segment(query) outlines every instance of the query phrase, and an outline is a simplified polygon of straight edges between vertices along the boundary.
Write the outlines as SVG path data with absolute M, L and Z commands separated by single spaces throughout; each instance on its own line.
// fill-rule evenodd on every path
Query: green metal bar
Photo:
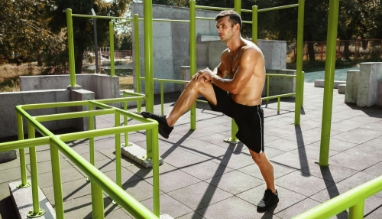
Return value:
M 332 107 L 333 95 L 334 79 L 335 69 L 336 53 L 337 31 L 338 24 L 339 4 L 339 0 L 329 0 L 329 13 L 328 26 L 326 52 L 325 75 L 324 95 L 323 100 L 323 108 L 322 121 L 321 138 L 320 149 L 319 166 L 329 166 L 329 154 L 330 138 L 332 115 Z
M 36 146 L 49 144 L 50 142 L 50 141 L 49 137 L 39 137 L 41 138 L 28 139 L 13 141 L 6 142 L 2 143 L 0 143 L 0 152 L 3 152 L 16 149 L 33 147 Z
M 73 17 L 88 18 L 106 19 L 110 19 L 125 20 L 133 20 L 130 18 L 118 17 L 106 16 L 94 15 L 78 14 L 72 14 L 71 16 Z
M 356 204 L 352 207 L 349 208 L 349 219 L 356 219 L 363 218 L 364 214 L 364 201 L 362 201 Z
M 34 147 L 30 147 L 29 150 L 30 157 L 31 177 L 32 194 L 33 210 L 28 213 L 28 217 L 38 217 L 44 214 L 45 212 L 42 208 L 41 210 L 39 204 L 38 184 L 38 176 L 37 163 L 36 148 Z M 31 138 L 35 138 L 35 132 L 34 128 L 31 123 L 28 122 L 28 138 L 33 139 Z
M 95 166 L 95 141 L 94 137 L 89 137 L 89 143 L 90 159 L 90 163 Z M 94 122 L 95 117 L 91 115 L 89 117 L 89 130 L 94 130 L 95 128 L 95 120 Z M 89 107 L 89 111 L 93 111 L 93 107 L 91 104 Z M 102 111 L 104 111 L 103 109 Z
M 152 144 L 153 144 L 152 148 L 153 160 L 152 158 L 153 166 L 153 198 L 154 214 L 158 216 L 159 218 L 160 214 L 160 183 L 159 174 L 160 176 L 159 167 L 159 154 L 158 133 L 158 126 L 153 126 L 151 133 Z
M 196 72 L 196 1 L 194 0 L 190 0 L 190 27 L 189 25 L 190 31 L 190 81 L 192 77 Z M 195 131 L 196 127 L 196 103 L 195 105 L 194 103 L 190 109 L 190 129 Z
M 144 3 L 144 41 L 145 69 L 145 77 L 146 99 L 146 111 L 151 112 L 153 112 L 154 108 L 153 109 L 154 99 L 154 84 L 153 82 L 154 72 L 153 57 L 154 59 L 153 52 L 153 43 L 152 18 L 152 0 L 145 0 Z
M 236 11 L 240 16 L 241 14 L 242 7 L 241 0 L 234 0 L 234 11 Z
M 292 5 L 287 5 L 275 7 L 269 8 L 261 9 L 260 8 L 258 12 L 266 12 L 275 10 L 286 9 L 291 8 L 298 7 L 301 5 L 299 4 L 290 4 Z M 299 2 L 300 4 L 300 1 Z
M 302 61 L 303 55 L 303 36 L 304 14 L 304 0 L 299 0 L 298 9 L 298 20 L 297 41 L 297 48 L 296 69 L 296 87 L 295 108 L 295 119 L 294 124 L 297 126 L 301 125 L 300 124 L 300 118 L 302 102 L 302 97 L 301 93 L 303 80 L 302 82 L 301 77 L 302 67 L 303 59 Z
M 160 81 L 160 92 L 161 108 L 161 115 L 164 115 L 164 85 L 163 81 Z
M 115 76 L 115 72 L 114 57 L 114 27 L 113 22 L 109 22 L 109 33 L 110 49 L 110 60 L 111 76 L 113 77 Z
M 280 114 L 280 97 L 277 98 L 278 100 L 277 113 Z
M 212 7 L 208 6 L 196 5 L 197 4 L 193 5 L 196 6 L 194 7 L 199 9 L 214 10 L 221 11 L 226 10 L 232 10 L 232 8 L 216 7 Z
M 215 20 L 215 18 L 201 17 L 195 17 L 196 20 Z
M 129 132 L 125 132 L 124 135 L 124 146 L 129 146 L 128 133 Z M 124 115 L 124 125 L 127 126 L 128 124 L 128 119 L 127 115 Z M 124 110 L 127 111 L 127 102 L 124 102 Z M 124 98 L 127 94 L 125 91 L 123 94 Z
M 329 218 L 338 214 L 347 209 L 353 207 L 351 206 L 360 205 L 354 208 L 361 208 L 360 202 L 362 202 L 369 197 L 381 191 L 382 191 L 382 175 L 361 185 L 354 188 L 319 205 L 303 213 L 292 218 L 295 219 L 318 218 Z M 362 218 L 361 216 L 356 218 Z M 358 211 L 357 209 L 354 211 Z
M 76 76 L 75 67 L 74 48 L 74 42 L 72 18 L 72 10 L 70 9 L 66 9 L 67 30 L 68 36 L 68 45 L 69 61 L 69 65 L 70 77 L 71 87 L 75 87 L 76 85 Z
M 116 133 L 115 136 L 115 146 L 116 164 L 116 182 L 121 188 L 122 186 L 121 167 L 121 142 L 120 137 L 121 139 L 120 133 Z M 115 113 L 115 127 L 120 127 L 120 115 L 119 113 Z
M 164 19 L 153 19 L 153 21 L 160 22 L 181 22 L 188 23 L 191 21 L 187 20 L 178 20 Z
M 139 31 L 139 19 L 138 14 L 135 14 L 134 17 L 134 57 L 133 55 L 135 66 L 135 79 L 136 85 L 135 89 L 137 93 L 141 93 L 141 83 L 140 79 L 141 75 L 140 60 L 140 40 Z M 141 105 L 142 105 L 140 100 L 138 100 L 137 103 L 137 108 L 138 112 L 141 112 Z
M 64 208 L 63 201 L 62 186 L 60 166 L 60 159 L 59 152 L 58 148 L 54 146 L 51 142 L 50 147 L 51 162 L 52 168 L 52 176 L 53 182 L 54 198 L 55 204 L 56 218 L 59 219 L 64 219 Z
M 45 115 L 37 116 L 35 117 L 36 121 L 41 122 L 43 122 L 55 120 L 64 120 L 69 119 L 86 117 L 90 117 L 98 115 L 103 115 L 110 114 L 115 112 L 115 109 L 105 109 L 101 111 L 82 111 L 66 113 L 53 114 L 49 115 Z
M 30 185 L 27 181 L 26 165 L 25 154 L 25 150 L 23 149 L 19 149 L 20 163 L 21 181 L 21 185 L 17 186 L 20 188 L 25 187 L 29 187 Z M 18 113 L 16 113 L 17 119 L 18 136 L 18 140 L 23 140 L 24 138 L 23 123 L 22 116 Z
M 86 101 L 81 101 L 63 102 L 46 103 L 40 104 L 36 104 L 20 105 L 20 109 L 21 108 L 25 110 L 39 109 L 52 108 L 64 107 L 79 106 L 88 106 L 89 102 L 88 100 L 84 100 Z
M 89 177 L 90 181 L 95 183 L 99 186 L 120 206 L 126 210 L 135 218 L 160 218 L 155 215 L 138 201 L 132 197 L 99 170 L 88 162 L 82 156 L 77 153 L 56 136 L 51 136 L 52 140 L 57 146 L 60 151 L 83 172 Z M 149 128 L 153 128 L 152 124 Z
M 252 6 L 252 12 L 251 10 L 252 14 L 252 40 L 256 45 L 258 42 L 258 7 L 259 6 L 256 5 Z
M 104 200 L 102 190 L 96 183 L 92 182 L 91 183 L 91 188 L 92 206 L 92 218 L 103 219 L 104 217 Z

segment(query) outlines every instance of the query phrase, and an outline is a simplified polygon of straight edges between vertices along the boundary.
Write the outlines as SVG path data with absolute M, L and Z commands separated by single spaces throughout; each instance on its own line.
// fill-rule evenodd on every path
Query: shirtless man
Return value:
M 170 113 L 167 117 L 145 112 L 141 113 L 143 117 L 156 120 L 159 124 L 159 133 L 167 139 L 172 130 L 174 125 L 181 115 L 187 111 L 195 102 L 199 95 L 203 95 L 207 99 L 212 110 L 222 112 L 226 115 L 234 119 L 238 127 L 237 138 L 248 147 L 253 160 L 258 166 L 266 184 L 266 188 L 263 199 L 257 204 L 257 212 L 263 212 L 268 211 L 278 203 L 278 194 L 274 184 L 274 174 L 273 167 L 267 158 L 264 152 L 263 127 L 264 118 L 261 106 L 262 101 L 261 96 L 265 80 L 265 74 L 264 57 L 260 49 L 253 43 L 242 38 L 240 33 L 242 24 L 240 15 L 231 10 L 220 12 L 216 17 L 216 26 L 220 39 L 227 44 L 228 48 L 223 51 L 221 58 L 221 63 L 215 68 L 214 72 L 207 68 L 199 71 L 194 76 L 178 99 Z

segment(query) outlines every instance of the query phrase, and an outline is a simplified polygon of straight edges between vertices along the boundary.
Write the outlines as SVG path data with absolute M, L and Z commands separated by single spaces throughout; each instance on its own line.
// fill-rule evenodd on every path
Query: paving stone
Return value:
M 252 158 L 249 154 L 245 153 L 240 153 L 238 154 L 227 151 L 227 152 L 220 160 L 216 160 L 214 159 L 213 161 L 221 165 L 223 165 L 233 169 L 238 169 L 254 163 L 253 159 Z
M 364 170 L 363 172 L 367 174 L 377 176 L 381 176 L 382 174 L 382 162 L 380 162 Z
M 203 208 L 232 196 L 233 195 L 220 189 L 213 185 L 209 184 L 205 182 L 201 182 L 194 184 L 169 193 L 167 194 L 192 209 L 199 209 Z
M 291 151 L 299 147 L 302 147 L 301 143 L 300 145 L 296 140 L 281 139 L 280 139 L 273 141 L 266 144 L 266 147 L 270 147 L 276 149 L 286 152 Z
M 341 133 L 336 135 L 332 135 L 332 138 L 340 140 L 344 140 L 349 142 L 359 144 L 364 143 L 373 139 L 377 137 L 373 136 L 363 135 L 358 134 L 345 132 L 346 133 Z
M 300 170 L 308 165 L 308 162 L 306 157 L 301 155 L 290 153 L 292 152 L 287 152 L 285 153 L 269 159 L 272 163 L 285 166 L 286 167 Z
M 377 157 L 376 157 L 371 154 L 349 153 L 344 152 L 336 154 L 330 157 L 330 164 L 334 164 L 335 165 L 349 168 L 360 171 L 372 166 L 380 161 L 381 160 Z
M 163 214 L 167 214 L 172 217 L 175 218 L 192 212 L 193 210 L 189 208 L 180 202 L 178 201 L 166 194 L 164 194 L 160 196 L 161 210 L 161 215 Z M 149 200 L 142 201 L 142 204 L 146 206 L 149 210 L 153 211 L 153 200 L 151 199 L 147 199 Z
M 61 181 L 62 183 L 69 182 L 74 180 L 81 179 L 85 180 L 87 178 L 75 168 L 71 166 L 67 168 L 61 169 Z M 45 188 L 48 187 L 53 186 L 53 179 L 52 172 L 46 172 L 38 175 L 38 183 L 41 188 Z
M 353 169 L 340 166 L 337 166 L 333 164 L 328 165 L 330 166 L 324 167 L 320 166 L 319 164 L 315 162 L 311 162 L 310 164 L 309 162 L 309 166 L 303 168 L 302 171 L 303 172 L 309 175 L 312 175 L 316 177 L 325 179 L 331 181 L 336 182 L 336 183 L 341 181 L 359 172 Z
M 318 147 L 314 147 L 310 145 L 308 145 L 304 147 L 300 147 L 296 149 L 290 151 L 290 153 L 296 154 L 307 157 L 310 160 L 319 161 L 320 153 L 320 148 Z M 332 156 L 338 153 L 340 152 L 338 152 L 333 150 L 329 150 L 329 156 Z
M 181 168 L 183 169 L 181 170 L 199 179 L 204 180 L 208 180 L 214 177 L 216 177 L 234 170 L 224 165 L 220 165 L 212 161 L 205 161 L 207 162 L 197 163 L 193 165 Z
M 168 156 L 165 160 L 166 162 L 174 166 L 179 168 L 188 166 L 192 165 L 196 163 L 200 163 L 209 160 L 208 158 L 200 156 L 190 152 L 189 152 L 186 151 L 181 154 L 176 154 Z
M 162 174 L 160 177 L 160 189 L 165 192 L 167 193 L 172 191 L 198 183 L 200 180 L 180 170 L 175 170 L 177 171 L 173 171 L 166 173 Z M 147 181 L 151 184 L 153 184 L 152 179 L 153 178 L 149 178 L 145 180 Z
M 330 138 L 330 144 L 329 149 L 334 151 L 338 151 L 339 152 L 344 151 L 356 146 L 358 144 L 345 141 L 338 139 Z M 307 146 L 311 146 L 320 147 L 321 143 L 321 141 L 320 141 L 313 143 Z M 330 155 L 331 157 L 331 154 Z
M 252 164 L 247 166 L 239 169 L 237 170 L 239 171 L 255 177 L 261 180 L 263 180 L 263 176 L 261 174 L 259 167 L 254 163 Z M 274 171 L 274 175 L 275 179 L 285 175 L 294 171 L 296 171 L 296 169 L 292 168 L 284 167 L 286 166 L 275 164 L 274 162 L 273 167 Z
M 320 204 L 320 202 L 318 202 L 309 198 L 307 198 L 297 203 L 294 203 L 294 205 L 280 212 L 276 213 L 276 216 L 278 216 L 281 218 L 292 218 Z

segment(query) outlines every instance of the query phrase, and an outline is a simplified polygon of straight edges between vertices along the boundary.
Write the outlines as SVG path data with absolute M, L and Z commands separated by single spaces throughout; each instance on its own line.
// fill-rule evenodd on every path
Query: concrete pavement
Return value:
M 160 154 L 165 163 L 160 167 L 161 214 L 167 214 L 175 218 L 210 218 L 214 219 L 251 218 L 261 218 L 288 219 L 365 182 L 382 175 L 382 108 L 361 108 L 345 104 L 343 95 L 334 90 L 329 167 L 322 167 L 318 165 L 321 129 L 323 94 L 324 89 L 315 87 L 313 83 L 305 83 L 304 108 L 301 113 L 301 126 L 294 126 L 294 99 L 284 99 L 281 103 L 281 112 L 277 115 L 277 102 L 271 102 L 265 109 L 265 151 L 274 167 L 276 184 L 279 194 L 280 202 L 273 211 L 261 214 L 256 212 L 256 205 L 262 197 L 265 187 L 259 170 L 252 160 L 246 145 L 224 143 L 224 139 L 230 137 L 231 119 L 219 113 L 207 110 L 197 109 L 197 130 L 189 131 L 189 113 L 184 114 L 177 123 L 169 139 L 159 138 Z M 62 155 L 61 163 L 62 171 L 64 205 L 66 218 L 91 218 L 90 184 L 86 181 L 86 177 Z M 152 171 L 139 166 L 125 158 L 122 162 L 122 174 L 123 188 L 139 201 L 152 210 Z M 114 136 L 106 136 L 96 139 L 96 166 L 115 181 Z M 45 145 L 37 148 L 39 179 L 40 188 L 54 207 L 54 202 L 49 148 Z M 8 218 L 2 205 L 9 206 L 8 184 L 19 180 L 19 159 L 0 165 L 0 218 Z M 382 192 L 368 198 L 365 204 L 365 218 L 382 218 Z M 111 199 L 105 193 L 105 218 L 130 218 L 129 214 L 119 207 L 113 204 Z M 88 141 L 76 141 L 68 144 L 75 150 L 89 160 Z M 114 115 L 97 116 L 97 129 L 114 126 Z M 144 131 L 129 134 L 129 141 L 144 147 L 146 139 Z M 169 101 L 165 104 L 165 113 L 169 112 L 173 104 L 172 98 L 167 97 Z M 337 218 L 347 218 L 347 212 L 342 212 Z M 160 113 L 160 104 L 155 106 L 155 113 Z M 28 158 L 28 170 L 30 171 Z

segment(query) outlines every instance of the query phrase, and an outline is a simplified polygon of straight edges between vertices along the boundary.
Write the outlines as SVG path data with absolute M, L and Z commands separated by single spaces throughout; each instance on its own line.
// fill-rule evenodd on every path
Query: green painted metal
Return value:
M 70 82 L 71 87 L 76 87 L 75 67 L 74 49 L 74 45 L 72 17 L 72 10 L 70 9 L 66 9 L 67 30 L 68 38 L 68 44 L 69 62 Z
M 258 42 L 258 7 L 259 6 L 256 5 L 252 6 L 252 12 L 251 10 L 252 14 L 252 40 L 256 45 Z
M 153 19 L 153 21 L 160 22 L 179 22 L 188 23 L 191 21 L 187 20 L 179 20 L 165 19 Z
M 190 81 L 192 77 L 196 72 L 196 1 L 194 0 L 190 0 L 190 27 L 189 25 L 190 31 Z M 191 115 L 190 118 L 190 122 L 191 130 L 195 130 L 196 128 L 196 104 L 193 104 L 193 105 L 190 110 Z
M 304 16 L 304 0 L 299 0 L 298 13 L 298 19 L 297 40 L 297 47 L 296 68 L 296 91 L 297 91 L 295 99 L 295 117 L 294 124 L 297 126 L 301 125 L 300 124 L 300 118 L 302 103 L 302 95 L 300 91 L 302 90 L 302 84 L 304 83 L 302 79 L 302 74 L 303 52 L 303 38 Z
M 323 102 L 322 126 L 321 131 L 320 153 L 319 162 L 320 166 L 329 166 L 329 154 L 330 138 L 332 115 L 333 89 L 334 85 L 335 64 L 336 56 L 337 30 L 338 24 L 339 4 L 339 0 L 329 0 L 329 16 L 328 23 L 327 40 L 326 51 L 325 74 L 325 80 Z
M 55 206 L 56 218 L 59 219 L 64 219 L 64 211 L 63 198 L 62 187 L 60 162 L 59 150 L 51 143 L 50 144 L 50 152 L 51 158 L 52 174 L 53 184 L 54 196 Z
M 153 51 L 153 33 L 152 26 L 153 20 L 152 11 L 152 0 L 145 0 L 144 3 L 144 45 L 145 67 L 145 83 L 146 105 L 146 111 L 153 112 L 154 108 L 153 109 L 154 101 L 154 84 L 153 79 L 154 75 L 154 71 L 153 58 L 154 60 Z
M 72 17 L 87 18 L 93 18 L 102 19 L 106 19 L 110 20 L 111 19 L 122 20 L 126 20 L 130 21 L 134 19 L 131 18 L 119 17 L 106 16 L 94 15 L 78 14 L 72 14 Z
M 138 14 L 135 14 L 134 17 L 134 56 L 133 56 L 135 64 L 135 79 L 136 85 L 135 90 L 137 93 L 141 93 L 141 83 L 140 76 L 141 78 L 140 57 L 140 50 L 139 23 L 139 18 Z M 137 108 L 138 112 L 141 112 L 141 109 L 142 105 L 140 99 L 137 103 Z
M 17 186 L 20 188 L 27 187 L 31 186 L 30 185 L 27 181 L 26 165 L 25 156 L 25 150 L 23 149 L 19 149 L 20 165 L 21 181 L 21 185 Z M 18 140 L 23 140 L 24 138 L 24 134 L 22 116 L 18 113 L 16 113 L 17 119 L 18 138 Z
M 95 144 L 94 137 L 90 137 L 89 140 L 89 145 L 90 163 L 93 165 L 95 165 L 95 147 L 94 149 Z M 95 129 L 95 125 L 94 120 L 95 119 L 94 115 L 88 114 L 89 116 L 89 130 L 93 130 Z M 89 111 L 93 111 L 93 107 L 91 104 L 89 107 Z
M 232 8 L 216 7 L 205 6 L 199 5 L 195 5 L 195 8 L 201 9 L 212 10 L 222 11 L 225 10 L 232 10 Z
M 122 178 L 121 173 L 122 175 L 121 154 L 121 137 L 120 133 L 116 133 L 115 136 L 115 146 L 116 164 L 116 182 L 122 189 Z M 120 127 L 120 119 L 121 115 L 119 113 L 115 113 L 114 115 L 115 127 Z
M 110 60 L 111 76 L 114 77 L 115 75 L 115 70 L 114 55 L 115 57 L 114 50 L 114 27 L 113 22 L 109 22 L 109 34 L 110 50 Z
M 275 7 L 269 8 L 261 9 L 260 8 L 258 12 L 265 12 L 277 10 L 286 9 L 290 8 L 299 7 L 300 4 L 290 4 L 292 5 L 287 5 Z
M 36 147 L 30 147 L 29 150 L 30 157 L 31 177 L 31 182 L 32 198 L 33 210 L 28 212 L 28 217 L 39 217 L 45 214 L 45 210 L 40 208 L 39 196 L 38 191 L 38 177 L 37 162 Z M 28 138 L 33 139 L 31 138 L 35 138 L 35 130 L 31 123 L 28 122 Z
M 159 159 L 160 155 L 159 154 L 158 133 L 158 126 L 156 123 L 153 127 L 152 125 L 151 137 L 152 141 L 152 146 L 153 150 L 152 151 L 153 155 L 152 159 L 153 165 L 153 185 L 154 183 L 153 190 L 154 214 L 159 217 L 160 215 L 160 184 L 159 173 L 160 175 L 159 168 Z
M 380 176 L 346 192 L 327 201 L 303 213 L 292 218 L 295 219 L 320 218 L 330 218 L 340 213 L 345 210 L 353 207 L 352 213 L 349 216 L 349 218 L 363 218 L 363 214 L 360 214 L 361 208 L 365 200 L 371 196 L 378 193 L 378 192 L 382 191 L 382 176 Z
M 104 217 L 104 199 L 103 195 L 102 190 L 97 184 L 91 181 L 91 188 L 92 206 L 92 218 L 103 219 Z
M 365 201 L 360 201 L 360 202 L 349 208 L 349 219 L 356 219 L 363 218 L 364 214 L 364 207 Z

